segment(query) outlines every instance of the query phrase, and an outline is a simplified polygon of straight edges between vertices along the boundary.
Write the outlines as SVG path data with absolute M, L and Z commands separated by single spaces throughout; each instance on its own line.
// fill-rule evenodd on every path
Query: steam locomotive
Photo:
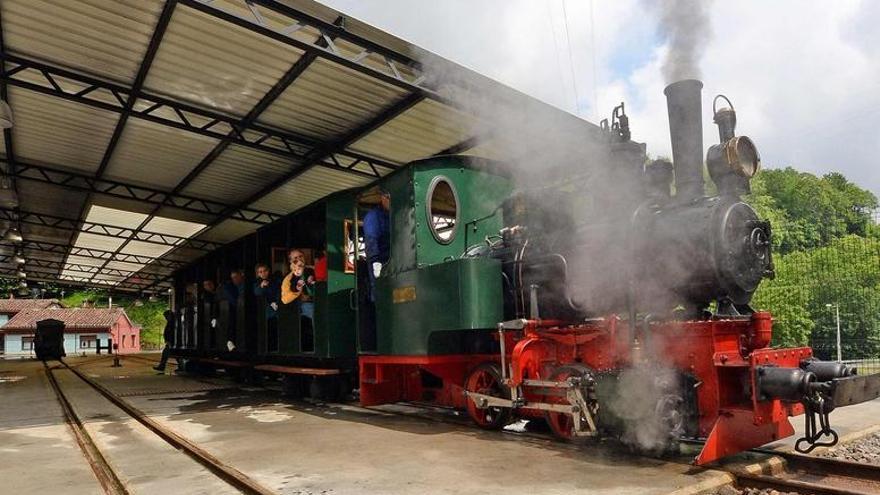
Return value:
M 704 194 L 701 82 L 687 79 L 666 87 L 673 159 L 648 162 L 644 145 L 631 141 L 625 108 L 618 107 L 604 130 L 592 168 L 601 171 L 585 195 L 582 188 L 524 188 L 504 165 L 466 156 L 440 156 L 412 163 L 365 189 L 339 192 L 212 254 L 176 274 L 176 300 L 181 319 L 175 352 L 195 372 L 211 366 L 282 377 L 288 392 L 337 399 L 357 384 L 361 403 L 366 406 L 405 401 L 423 402 L 465 409 L 479 427 L 499 430 L 516 418 L 546 420 L 554 434 L 569 440 L 612 436 L 642 451 L 661 453 L 673 448 L 681 435 L 707 439 L 695 462 L 701 464 L 794 434 L 788 417 L 804 414 L 807 430 L 796 446 L 803 451 L 838 441 L 828 422 L 832 409 L 880 397 L 880 378 L 860 375 L 844 364 L 814 360 L 810 348 L 771 349 L 772 317 L 748 305 L 762 278 L 772 277 L 771 228 L 741 198 L 761 164 L 757 149 L 748 137 L 735 135 L 736 115 L 731 104 L 713 110 L 721 141 L 709 148 L 705 161 L 717 195 Z M 304 319 L 294 305 L 279 307 L 274 323 L 266 314 L 267 301 L 249 294 L 233 306 L 206 298 L 199 281 L 274 256 L 282 246 L 327 252 L 328 280 L 317 285 L 315 319 Z M 358 221 L 378 200 L 377 187 L 391 194 L 391 258 L 370 290 Z M 231 352 L 217 343 L 234 334 L 237 348 Z

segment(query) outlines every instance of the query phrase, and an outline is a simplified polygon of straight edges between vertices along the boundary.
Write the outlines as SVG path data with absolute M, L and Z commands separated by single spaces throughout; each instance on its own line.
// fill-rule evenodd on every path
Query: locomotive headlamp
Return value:
M 749 137 L 742 136 L 732 138 L 722 145 L 723 149 L 723 156 L 728 167 L 735 173 L 743 177 L 750 178 L 754 176 L 760 169 L 760 157 L 756 147 Z
M 748 136 L 735 136 L 736 114 L 732 104 L 728 98 L 723 95 L 718 95 L 713 102 L 714 121 L 718 126 L 719 130 L 720 144 L 711 146 L 708 150 L 706 160 L 710 175 L 718 188 L 720 195 L 737 195 L 749 192 L 749 181 L 760 169 L 760 155 L 753 141 Z M 719 109 L 716 107 L 720 99 L 726 101 L 727 107 Z

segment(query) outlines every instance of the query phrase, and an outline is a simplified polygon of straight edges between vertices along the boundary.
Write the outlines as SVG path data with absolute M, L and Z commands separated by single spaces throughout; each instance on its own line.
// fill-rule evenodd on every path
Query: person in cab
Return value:
M 379 192 L 381 201 L 364 216 L 363 229 L 367 261 L 367 268 L 370 284 L 370 300 L 375 302 L 375 281 L 381 274 L 384 266 L 390 258 L 390 193 L 382 188 Z

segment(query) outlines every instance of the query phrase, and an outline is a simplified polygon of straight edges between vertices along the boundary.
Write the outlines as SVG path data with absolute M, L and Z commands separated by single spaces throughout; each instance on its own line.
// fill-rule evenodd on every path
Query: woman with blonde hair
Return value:
M 290 304 L 299 300 L 301 314 L 312 320 L 314 319 L 314 304 L 313 300 L 314 294 L 315 276 L 313 270 L 306 267 L 303 253 L 298 250 L 291 250 L 289 257 L 291 271 L 283 280 L 281 286 L 281 302 L 284 304 Z

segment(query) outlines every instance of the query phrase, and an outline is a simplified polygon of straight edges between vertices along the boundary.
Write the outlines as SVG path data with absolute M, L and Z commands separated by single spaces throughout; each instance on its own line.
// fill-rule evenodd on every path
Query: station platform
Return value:
M 484 432 L 448 412 L 432 413 L 406 405 L 364 409 L 356 404 L 326 404 L 285 400 L 276 389 L 244 386 L 228 379 L 159 374 L 152 370 L 158 354 L 122 358 L 122 367 L 113 367 L 108 357 L 69 358 L 67 363 L 155 422 L 195 444 L 221 462 L 274 493 L 305 494 L 541 493 L 548 494 L 643 494 L 694 493 L 726 483 L 730 476 L 719 470 L 696 468 L 687 463 L 687 455 L 667 461 L 632 457 L 603 446 L 579 446 L 560 443 L 545 434 Z M 66 422 L 41 361 L 0 359 L 0 474 L 9 493 L 25 494 L 50 493 L 81 494 L 104 493 Z M 73 375 L 56 374 L 60 385 L 95 442 L 131 493 L 235 493 L 188 457 L 163 445 L 162 441 L 96 394 L 92 396 Z M 870 427 L 880 411 L 877 401 L 852 408 L 852 414 L 837 414 L 837 424 L 844 436 Z

